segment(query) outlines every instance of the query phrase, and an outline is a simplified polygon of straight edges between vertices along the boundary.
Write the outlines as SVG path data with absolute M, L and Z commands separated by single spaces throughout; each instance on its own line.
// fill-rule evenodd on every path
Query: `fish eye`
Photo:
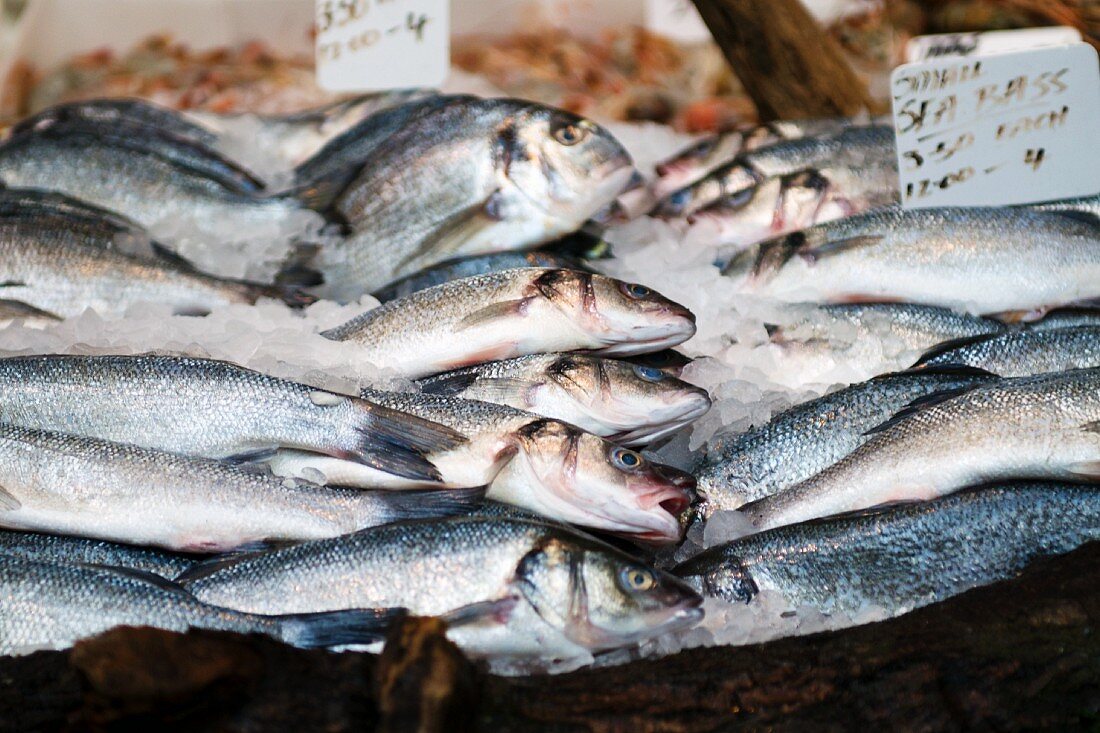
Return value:
M 563 145 L 570 146 L 578 143 L 586 137 L 589 129 L 589 127 L 579 123 L 565 125 L 556 129 L 553 134 L 555 139 Z
M 660 382 L 665 378 L 665 374 L 661 370 L 651 367 L 639 365 L 635 365 L 634 370 L 635 374 L 641 379 L 648 382 Z
M 620 569 L 619 578 L 622 587 L 629 591 L 638 592 L 642 592 L 650 590 L 656 586 L 656 578 L 652 571 L 645 568 L 633 566 Z
M 691 192 L 687 189 L 681 189 L 667 196 L 668 202 L 673 206 L 679 209 L 687 205 L 691 198 Z
M 620 286 L 621 291 L 628 297 L 632 299 L 639 300 L 647 297 L 652 294 L 652 291 L 648 288 L 642 285 L 634 283 L 622 283 Z
M 638 453 L 631 450 L 616 446 L 610 452 L 610 458 L 613 464 L 620 469 L 626 471 L 631 471 L 641 466 L 644 462 L 644 458 Z

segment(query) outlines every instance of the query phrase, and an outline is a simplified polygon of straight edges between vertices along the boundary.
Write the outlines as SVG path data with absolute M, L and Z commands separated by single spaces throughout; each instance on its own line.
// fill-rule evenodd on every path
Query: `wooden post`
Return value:
M 838 43 L 824 32 L 799 0 L 692 0 L 724 55 L 758 109 L 760 120 L 853 116 L 874 107 L 864 85 L 849 66 Z

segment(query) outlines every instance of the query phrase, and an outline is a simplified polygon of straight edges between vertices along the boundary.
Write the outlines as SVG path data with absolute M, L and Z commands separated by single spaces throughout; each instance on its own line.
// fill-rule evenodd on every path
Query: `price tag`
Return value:
M 646 29 L 682 43 L 698 43 L 712 41 L 712 36 L 691 0 L 645 0 L 644 13 Z
M 896 67 L 891 78 L 902 206 L 909 208 L 949 206 L 1011 205 L 1100 193 L 1100 146 L 1095 145 L 1095 131 L 1100 118 L 1100 72 L 1096 50 L 1084 43 L 982 57 L 937 59 Z
M 1083 41 L 1078 29 L 1068 26 L 1055 26 L 1014 30 L 926 35 L 913 38 L 906 43 L 906 62 L 924 61 L 947 56 L 981 56 L 1044 47 L 1077 43 Z
M 343 92 L 440 85 L 449 72 L 449 0 L 316 0 L 316 73 L 319 86 L 329 91 Z

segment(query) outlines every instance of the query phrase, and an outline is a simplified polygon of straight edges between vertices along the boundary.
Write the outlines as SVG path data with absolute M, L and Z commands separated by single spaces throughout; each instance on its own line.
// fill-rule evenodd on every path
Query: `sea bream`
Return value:
M 743 292 L 793 302 L 903 301 L 987 313 L 1042 309 L 1100 296 L 1100 227 L 1071 217 L 1023 208 L 965 208 L 905 209 L 890 207 L 820 225 L 759 244 L 737 255 L 722 272 L 736 281 Z
M 694 317 L 688 310 L 644 286 L 589 273 L 568 270 L 524 268 L 455 280 L 388 302 L 322 334 L 328 338 L 360 345 L 364 361 L 413 379 L 485 361 L 505 359 L 536 353 L 583 350 L 598 355 L 617 356 L 656 351 L 684 342 L 695 333 Z
M 614 442 L 626 445 L 644 445 L 672 432 L 704 414 L 711 405 L 706 391 L 670 376 L 656 368 L 579 354 L 538 354 L 509 360 L 485 363 L 426 378 L 419 382 L 422 392 L 502 404 L 565 421 Z
M 921 400 L 873 430 L 873 436 L 841 460 L 812 477 L 772 495 L 743 506 L 741 510 L 757 531 L 891 502 L 932 499 L 974 484 L 1017 478 L 1094 480 L 1100 477 L 1100 369 L 1086 369 L 1015 379 L 1003 379 L 955 392 L 949 391 Z
M 924 354 L 914 368 L 947 364 L 970 365 L 1005 377 L 1017 377 L 1082 368 L 1100 367 L 1100 326 L 1085 325 L 1064 328 L 1018 331 L 945 343 Z
M 520 507 L 552 519 L 607 531 L 654 543 L 678 541 L 683 533 L 676 517 L 690 504 L 695 481 L 690 475 L 668 466 L 652 463 L 636 452 L 613 444 L 566 423 L 502 405 L 430 394 L 382 392 L 368 389 L 363 394 L 373 402 L 441 424 L 469 438 L 465 445 L 425 454 L 439 472 L 442 486 L 461 487 L 488 486 L 486 497 Z M 276 473 L 334 485 L 400 489 L 426 486 L 423 482 L 383 474 L 363 464 L 296 452 L 281 452 L 268 461 Z
M 369 157 L 359 157 L 358 167 L 351 166 L 342 148 L 355 144 L 350 131 L 334 140 L 309 163 L 336 156 L 336 161 L 304 175 L 306 182 L 295 195 L 345 225 L 349 233 L 340 241 L 322 246 L 315 261 L 331 293 L 345 299 L 376 290 L 397 279 L 455 257 L 533 247 L 579 229 L 588 218 L 615 199 L 630 184 L 634 171 L 629 155 L 605 128 L 568 112 L 521 100 L 465 98 L 448 103 L 437 103 L 429 112 L 413 115 L 380 145 L 371 140 Z
M 381 640 L 397 611 L 346 610 L 330 613 L 271 616 L 244 613 L 204 604 L 176 585 L 116 569 L 37 562 L 0 554 L 0 625 L 0 656 L 17 655 L 48 649 L 62 649 L 118 626 L 145 626 L 181 632 L 194 628 L 265 634 L 292 645 L 309 648 L 367 644 Z
M 877 606 L 894 615 L 949 598 L 964 591 L 1014 576 L 1036 558 L 1064 553 L 1100 537 L 1100 489 L 1093 486 L 1053 483 L 992 485 L 923 503 L 885 508 L 776 528 L 709 549 L 677 567 L 672 571 L 706 594 L 734 603 L 752 604 L 760 593 L 779 592 L 792 607 L 810 607 L 825 613 L 855 614 Z
M 700 597 L 677 579 L 592 538 L 561 527 L 515 519 L 472 517 L 398 524 L 337 538 L 209 564 L 183 577 L 184 586 L 205 602 L 257 613 L 297 613 L 360 607 L 407 607 L 411 613 L 465 619 L 450 629 L 447 635 L 473 656 L 567 658 L 591 652 L 633 645 L 659 634 L 690 627 L 701 618 Z
M 277 378 L 218 360 L 156 355 L 47 355 L 0 358 L 0 410 L 5 422 L 29 428 L 60 431 L 178 453 L 215 458 L 246 458 L 283 448 L 297 448 L 368 464 L 378 471 L 427 482 L 436 481 L 440 476 L 422 454 L 462 445 L 466 438 L 445 427 L 368 401 Z
M 301 485 L 262 472 L 211 459 L 193 457 L 49 431 L 0 425 L 0 527 L 79 536 L 193 552 L 224 551 L 262 540 L 300 540 L 334 536 L 401 519 L 456 513 L 480 501 L 481 491 L 380 492 Z

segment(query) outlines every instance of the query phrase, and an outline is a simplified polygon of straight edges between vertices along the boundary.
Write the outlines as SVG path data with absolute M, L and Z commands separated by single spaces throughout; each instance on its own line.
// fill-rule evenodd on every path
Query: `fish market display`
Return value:
M 695 471 L 704 516 L 716 511 L 738 509 L 746 503 L 782 492 L 816 475 L 846 456 L 871 438 L 869 432 L 914 401 L 937 393 L 963 389 L 991 381 L 993 377 L 973 370 L 931 368 L 918 373 L 904 373 L 879 377 L 795 406 L 775 416 L 766 424 L 735 436 L 727 436 L 718 441 Z
M 425 482 L 437 481 L 439 474 L 422 454 L 458 446 L 466 439 L 450 429 L 369 401 L 274 378 L 221 361 L 167 356 L 55 356 L 0 358 L 0 410 L 6 423 L 139 445 L 149 448 L 212 458 L 245 457 L 284 448 L 295 448 L 361 462 L 378 471 Z
M 676 516 L 688 506 L 695 481 L 689 475 L 671 467 L 652 463 L 636 452 L 615 445 L 570 425 L 502 405 L 429 394 L 368 391 L 364 394 L 372 401 L 446 426 L 468 437 L 468 442 L 453 449 L 426 454 L 440 474 L 442 485 L 456 487 L 488 486 L 487 498 L 515 505 L 548 517 L 653 542 L 675 542 L 683 534 Z M 320 481 L 329 484 L 391 488 L 417 487 L 425 484 L 385 475 L 363 464 L 293 452 L 279 454 L 269 461 L 276 473 Z
M 605 355 L 633 354 L 659 350 L 686 341 L 695 331 L 694 317 L 688 310 L 645 287 L 579 271 L 527 268 L 504 271 L 448 282 L 387 303 L 323 334 L 330 339 L 354 342 L 362 347 L 364 361 L 415 378 L 481 362 L 544 352 L 583 350 Z
M 776 528 L 707 550 L 675 569 L 676 574 L 699 586 L 705 594 L 741 604 L 751 604 L 758 593 L 779 592 L 792 606 L 809 606 L 827 613 L 844 612 L 854 614 L 869 607 L 882 607 L 891 615 L 942 600 L 969 589 L 1014 576 L 1033 558 L 1067 552 L 1086 542 L 1100 538 L 1100 489 L 1088 486 L 1053 483 L 991 486 L 931 501 Z
M 371 611 L 342 610 L 334 613 L 269 616 L 236 612 L 202 603 L 181 589 L 110 569 L 38 562 L 0 554 L 0 595 L 6 600 L 0 609 L 0 655 L 24 654 L 43 649 L 60 649 L 119 625 L 146 626 L 178 631 L 199 628 L 266 634 L 290 644 L 308 648 L 370 643 L 383 637 L 385 616 Z
M 125 568 L 148 573 L 168 579 L 174 578 L 198 563 L 198 556 L 165 551 L 152 548 L 70 536 L 0 530 L 0 556 L 12 556 L 43 563 L 93 565 L 114 568 Z
M 469 653 L 485 655 L 566 657 L 626 645 L 689 625 L 701 618 L 700 597 L 677 578 L 647 566 L 603 543 L 558 527 L 517 519 L 457 518 L 452 520 L 391 526 L 215 564 L 188 575 L 184 585 L 204 602 L 256 613 L 303 613 L 350 608 L 404 607 L 417 614 L 465 616 L 467 621 L 452 628 L 449 635 Z
M 873 430 L 875 434 L 843 459 L 810 478 L 741 508 L 756 529 L 764 529 L 896 501 L 934 498 L 977 483 L 1014 478 L 1096 479 L 1100 470 L 1100 369 L 1087 369 L 995 382 L 960 391 L 948 391 L 915 403 L 912 407 Z
M 270 475 L 220 462 L 53 432 L 0 425 L 0 527 L 83 536 L 185 551 L 211 552 L 228 550 L 252 542 L 273 539 L 307 539 L 333 536 L 396 520 L 454 513 L 479 500 L 481 492 L 377 492 L 293 484 Z
M 1065 304 L 1100 296 L 1100 232 L 1096 225 L 1058 214 L 1025 209 L 953 208 L 904 210 L 890 207 L 825 224 L 760 244 L 736 256 L 723 271 L 746 292 L 793 302 L 845 302 L 865 300 L 898 300 L 986 313 L 1025 310 Z
M 346 152 L 355 143 L 344 140 L 355 128 L 329 143 L 308 164 L 335 156 L 338 161 L 298 171 L 306 186 L 297 195 L 342 221 L 351 232 L 339 241 L 322 246 L 316 262 L 332 291 L 353 296 L 372 291 L 423 268 L 460 256 L 528 248 L 579 229 L 591 215 L 610 203 L 627 186 L 635 172 L 625 149 L 598 124 L 564 112 L 517 100 L 461 98 L 449 102 L 430 100 L 427 112 L 411 115 L 393 134 L 384 136 L 384 146 L 372 141 L 369 156 L 353 155 L 350 163 Z
M 609 440 L 627 445 L 643 445 L 674 431 L 702 415 L 711 405 L 706 391 L 667 375 L 657 368 L 630 364 L 614 360 L 573 354 L 539 354 L 469 367 L 420 380 L 423 393 L 445 395 L 506 405 L 568 422 Z
M 1027 330 L 974 339 L 961 343 L 947 343 L 928 353 L 919 361 L 918 366 L 952 364 L 968 365 L 989 371 L 1004 377 L 1016 377 L 1081 368 L 1100 367 L 1100 326 L 1087 325 L 1053 329 Z

